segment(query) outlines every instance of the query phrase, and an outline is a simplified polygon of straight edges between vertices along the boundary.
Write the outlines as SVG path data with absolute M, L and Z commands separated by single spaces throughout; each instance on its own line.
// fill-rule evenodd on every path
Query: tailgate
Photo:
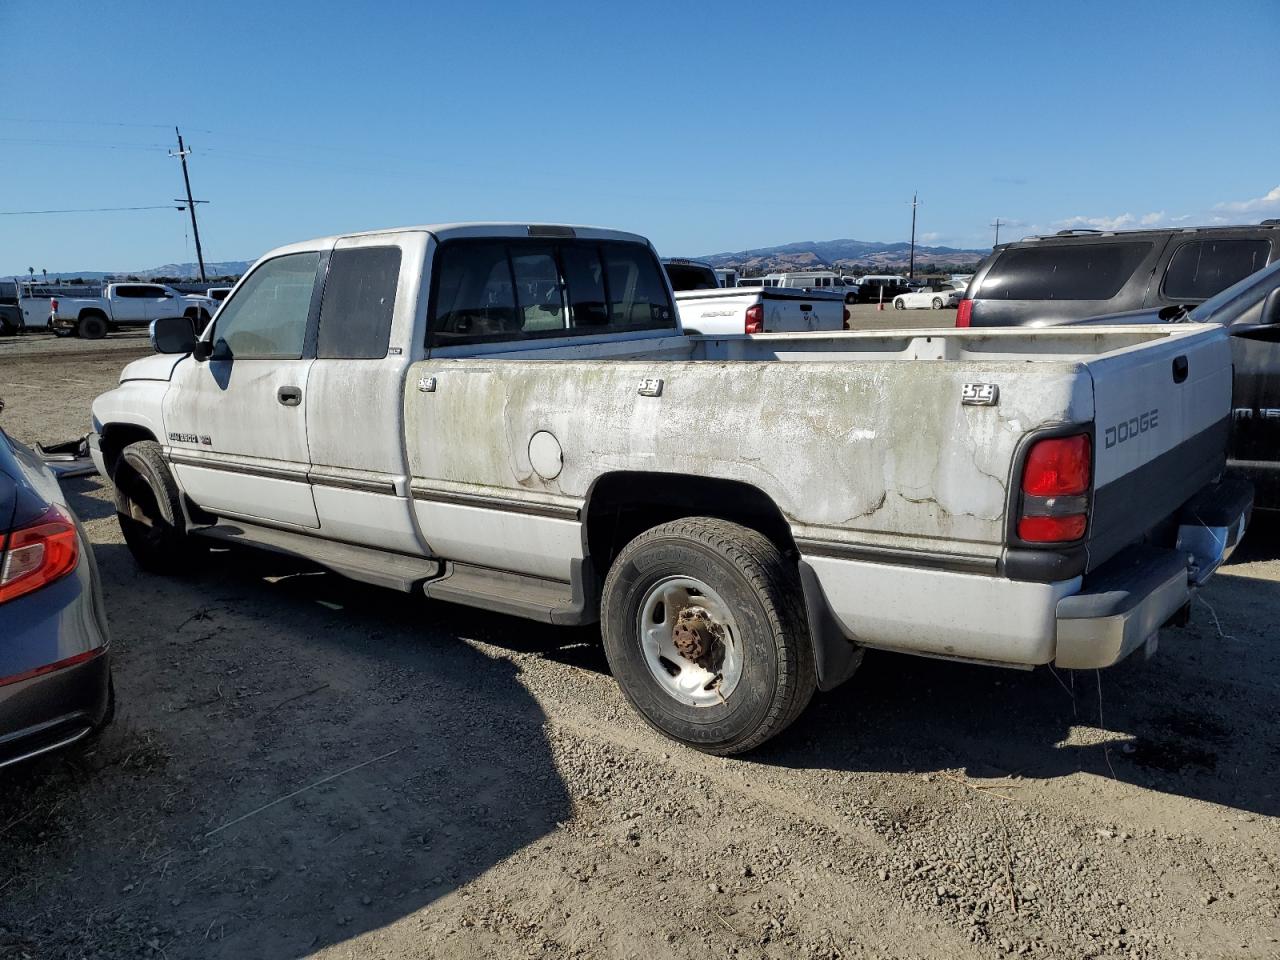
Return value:
M 1088 567 L 1091 571 L 1171 515 L 1224 469 L 1230 425 L 1232 366 L 1229 339 L 1220 326 L 1200 325 L 1170 328 L 1170 336 L 1130 347 L 1086 363 L 1093 382 L 1095 413 L 1094 496 Z

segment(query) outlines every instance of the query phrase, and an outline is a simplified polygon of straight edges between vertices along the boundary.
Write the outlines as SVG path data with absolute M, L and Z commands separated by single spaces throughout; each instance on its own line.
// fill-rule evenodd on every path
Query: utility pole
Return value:
M 170 151 L 170 156 L 180 157 L 186 192 L 186 201 L 189 212 L 197 255 L 201 282 L 206 282 L 206 276 L 201 244 L 198 230 L 196 212 L 196 203 L 205 201 L 197 201 L 192 198 L 191 188 L 188 171 L 187 158 L 190 152 L 185 147 L 180 131 L 175 127 L 178 143 L 178 149 L 176 153 Z
M 909 272 L 908 279 L 914 279 L 914 253 L 916 226 L 917 193 L 913 191 L 912 210 L 912 220 L 910 249 Z
M 991 225 L 995 228 L 995 237 L 993 247 L 999 245 L 999 232 L 1001 224 L 1001 220 L 998 216 Z

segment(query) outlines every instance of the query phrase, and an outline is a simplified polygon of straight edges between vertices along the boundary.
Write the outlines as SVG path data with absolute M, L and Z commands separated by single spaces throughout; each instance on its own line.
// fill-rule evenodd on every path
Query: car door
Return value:
M 212 341 L 212 355 L 204 362 L 189 356 L 177 365 L 164 401 L 164 424 L 167 435 L 166 453 L 185 492 L 198 505 L 215 514 L 308 528 L 319 526 L 308 477 L 309 463 L 305 403 L 308 375 L 315 353 L 314 320 L 319 298 L 318 277 L 327 252 L 313 250 L 281 254 L 257 265 L 228 299 L 204 337 Z
M 145 292 L 144 302 L 146 306 L 146 317 L 147 321 L 161 318 L 182 315 L 182 302 L 173 292 L 162 286 L 156 285 L 144 288 Z
M 112 287 L 111 308 L 112 321 L 121 324 L 139 324 L 148 322 L 147 307 L 147 286 L 135 284 L 119 284 Z
M 415 317 L 420 314 L 419 296 L 428 238 L 425 232 L 409 231 L 339 240 L 330 256 L 319 308 L 316 358 L 310 369 L 305 404 L 311 465 L 310 479 L 321 531 L 325 537 L 408 554 L 425 555 L 426 549 L 416 532 L 404 443 L 404 378 L 409 362 L 426 351 L 424 343 L 414 341 Z

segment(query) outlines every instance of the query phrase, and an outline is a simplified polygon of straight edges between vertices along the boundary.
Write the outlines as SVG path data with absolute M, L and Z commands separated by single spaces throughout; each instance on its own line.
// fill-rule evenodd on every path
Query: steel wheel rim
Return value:
M 645 663 L 658 686 L 669 696 L 684 705 L 700 708 L 716 706 L 726 702 L 741 679 L 743 670 L 742 639 L 728 606 L 715 591 L 702 581 L 689 577 L 668 577 L 651 586 L 644 596 L 640 609 L 638 637 Z M 712 653 L 698 662 L 688 659 L 677 649 L 675 637 L 681 610 L 691 610 L 696 622 L 710 624 L 718 644 Z

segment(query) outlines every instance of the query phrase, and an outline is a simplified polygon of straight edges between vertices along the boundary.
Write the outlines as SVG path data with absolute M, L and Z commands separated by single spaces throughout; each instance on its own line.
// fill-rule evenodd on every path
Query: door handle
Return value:
M 302 397 L 302 392 L 300 387 L 294 386 L 282 386 L 278 388 L 277 397 L 278 401 L 283 405 L 288 406 L 296 406 L 300 405 Z

